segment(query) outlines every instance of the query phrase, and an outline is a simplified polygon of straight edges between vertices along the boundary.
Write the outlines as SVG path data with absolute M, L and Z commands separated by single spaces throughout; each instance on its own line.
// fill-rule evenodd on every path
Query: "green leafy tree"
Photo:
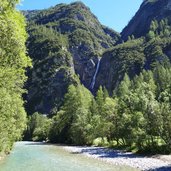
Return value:
M 169 151 L 170 153 L 171 147 L 171 113 L 170 104 L 166 101 L 162 103 L 161 106 L 162 124 L 163 122 L 161 129 L 160 128 L 161 137 L 165 142 L 167 146 L 166 152 L 167 151 Z
M 118 105 L 117 102 L 116 98 L 115 101 L 113 98 L 107 97 L 105 100 L 102 112 L 103 112 L 102 119 L 102 123 L 101 127 L 103 128 L 102 131 L 102 135 L 103 137 L 107 137 L 108 141 L 110 141 L 114 138 L 115 139 L 117 139 L 118 135 L 118 119 L 117 106 Z
M 22 95 L 25 91 L 23 89 L 23 85 L 26 80 L 25 71 L 26 68 L 31 65 L 30 59 L 26 55 L 26 50 L 25 43 L 27 36 L 25 29 L 25 21 L 23 16 L 15 9 L 15 5 L 19 2 L 14 0 L 12 1 L 6 0 L 2 0 L 0 3 L 1 8 L 0 11 L 0 35 L 1 39 L 0 40 L 0 151 L 8 152 L 11 148 L 14 142 L 20 139 L 22 133 L 25 128 L 26 124 L 26 114 L 23 106 L 24 104 L 22 97 Z
M 71 142 L 77 144 L 83 144 L 87 143 L 87 136 L 89 129 L 87 125 L 88 124 L 90 119 L 89 112 L 92 99 L 92 95 L 91 94 L 84 86 L 80 85 L 76 86 L 72 85 L 68 87 L 68 92 L 65 97 L 64 104 L 61 109 L 54 118 L 52 129 L 55 128 L 56 132 L 58 132 L 58 134 L 55 141 L 67 142 Z M 53 139 L 53 134 L 52 137 Z
M 28 141 L 29 138 L 29 140 L 38 141 L 48 140 L 49 132 L 51 123 L 51 119 L 48 119 L 46 115 L 43 115 L 36 112 L 37 113 L 35 113 L 31 116 L 28 118 L 27 127 L 27 129 L 25 133 L 25 137 Z
M 152 30 L 148 32 L 150 33 L 147 34 L 147 39 L 150 40 L 156 37 L 155 36 L 154 30 L 153 32 Z

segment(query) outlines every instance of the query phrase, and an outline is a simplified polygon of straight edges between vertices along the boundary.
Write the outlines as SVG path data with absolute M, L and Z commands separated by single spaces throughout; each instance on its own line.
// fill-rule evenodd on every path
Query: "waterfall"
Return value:
M 90 88 L 91 89 L 93 90 L 95 85 L 96 79 L 99 69 L 101 58 L 98 58 L 98 62 L 97 65 L 96 70 L 91 83 Z

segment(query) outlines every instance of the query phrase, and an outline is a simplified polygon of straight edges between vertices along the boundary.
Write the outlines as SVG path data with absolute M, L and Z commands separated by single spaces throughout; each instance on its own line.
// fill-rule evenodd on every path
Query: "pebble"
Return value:
M 171 161 L 165 160 L 163 160 L 158 157 L 151 157 L 141 156 L 128 152 L 124 152 L 117 150 L 113 150 L 108 148 L 102 147 L 90 147 L 72 146 L 64 146 L 63 148 L 68 151 L 70 152 L 83 154 L 84 155 L 88 157 L 92 157 L 115 165 L 125 165 L 142 170 L 143 171 L 171 171 Z M 170 158 L 170 154 L 168 157 Z

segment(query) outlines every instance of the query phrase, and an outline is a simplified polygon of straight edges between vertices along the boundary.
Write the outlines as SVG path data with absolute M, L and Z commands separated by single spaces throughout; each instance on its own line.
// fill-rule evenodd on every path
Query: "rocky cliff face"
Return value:
M 164 63 L 164 65 L 170 63 L 171 59 L 171 37 L 170 39 L 171 31 L 171 0 L 145 0 L 142 4 L 140 8 L 133 18 L 129 23 L 123 30 L 121 34 L 122 38 L 125 42 L 116 46 L 104 53 L 101 62 L 101 64 L 95 87 L 96 91 L 100 85 L 104 86 L 110 91 L 110 95 L 122 79 L 125 73 L 128 73 L 130 77 L 132 77 L 139 73 L 144 69 L 148 70 L 152 69 L 159 63 Z M 128 40 L 128 36 L 132 37 L 133 34 L 135 38 Z
M 117 86 L 123 78 L 124 74 L 127 73 L 131 77 L 132 77 L 136 74 L 140 73 L 140 72 L 144 65 L 146 60 L 144 52 L 144 40 L 142 39 L 138 39 L 136 40 L 131 40 L 123 44 L 116 45 L 116 46 L 111 49 L 110 49 L 104 53 L 102 58 L 98 76 L 96 81 L 95 90 L 97 90 L 98 89 L 100 85 L 106 87 L 111 95 L 113 91 Z
M 150 28 L 150 25 L 153 19 L 159 21 L 165 18 L 167 18 L 171 23 L 171 0 L 144 0 L 144 1 L 135 15 L 130 21 L 128 25 L 124 28 L 121 34 L 123 40 L 127 40 L 129 35 L 130 36 L 133 35 L 137 38 L 142 37 L 140 36 L 145 36 L 145 34 L 147 34 Z
M 99 57 L 101 57 L 104 50 L 111 47 L 115 45 L 118 40 L 120 39 L 120 35 L 114 31 L 100 24 L 97 18 L 91 13 L 90 9 L 80 2 L 76 2 L 69 5 L 64 4 L 60 4 L 54 7 L 50 8 L 46 10 L 34 11 L 24 11 L 24 13 L 27 18 L 29 23 L 28 28 L 30 36 L 28 42 L 29 55 L 33 60 L 33 68 L 30 74 L 28 84 L 29 90 L 27 98 L 28 100 L 27 108 L 30 110 L 31 109 L 30 113 L 33 113 L 34 111 L 38 111 L 42 113 L 50 113 L 54 109 L 54 104 L 58 104 L 66 92 L 67 87 L 72 81 L 68 81 L 74 77 L 72 76 L 65 76 L 69 74 L 66 68 L 72 68 L 74 74 L 78 75 L 82 84 L 83 84 L 89 89 L 95 73 Z M 53 35 L 47 37 L 48 33 L 52 31 L 58 33 L 57 40 L 61 42 L 60 37 L 65 37 L 65 44 L 66 45 L 62 46 L 63 42 L 57 43 L 56 40 L 52 40 Z M 51 78 L 50 76 L 46 82 L 47 72 L 53 68 L 56 72 Z M 42 34 L 32 30 L 36 27 L 43 27 L 42 32 Z M 66 64 L 66 51 L 70 56 L 71 60 L 70 64 Z M 58 57 L 59 51 L 63 50 L 63 54 L 62 57 Z M 55 59 L 57 63 L 60 63 L 59 66 L 54 67 Z M 61 44 L 60 48 L 56 48 L 55 42 L 57 44 Z M 63 70 L 59 69 L 59 67 L 65 66 Z M 44 86 L 43 90 L 39 88 L 40 84 L 43 88 Z M 39 70 L 39 75 L 36 71 L 38 70 Z M 43 30 L 47 30 L 44 32 L 43 34 Z M 45 76 L 43 78 L 41 74 Z M 53 58 L 53 62 L 51 61 Z M 40 82 L 36 81 L 39 80 Z
M 30 25 L 28 29 L 29 35 L 30 35 L 27 44 L 29 55 L 31 56 L 33 63 L 33 68 L 28 71 L 28 81 L 26 85 L 28 92 L 27 97 L 26 95 L 27 102 L 26 106 L 27 112 L 31 114 L 36 111 L 43 113 L 52 113 L 56 111 L 61 104 L 65 93 L 67 92 L 68 85 L 72 83 L 76 83 L 77 81 L 75 78 L 75 73 L 73 69 L 73 61 L 72 57 L 70 53 L 67 49 L 68 45 L 67 44 L 67 38 L 51 29 L 44 26 L 34 25 Z

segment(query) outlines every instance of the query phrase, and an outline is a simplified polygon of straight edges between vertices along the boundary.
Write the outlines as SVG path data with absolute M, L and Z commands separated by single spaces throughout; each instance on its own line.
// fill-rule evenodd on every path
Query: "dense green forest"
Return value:
M 126 73 L 123 80 L 113 95 L 113 97 L 110 97 L 106 89 L 101 87 L 99 89 L 95 98 L 84 86 L 80 85 L 75 86 L 73 85 L 69 86 L 68 92 L 65 96 L 64 104 L 59 112 L 52 118 L 48 119 L 46 116 L 36 113 L 29 117 L 27 134 L 27 138 L 35 140 L 48 140 L 57 143 L 65 143 L 81 145 L 87 144 L 104 145 L 123 147 L 127 148 L 131 150 L 145 151 L 153 153 L 157 152 L 166 153 L 170 153 L 171 131 L 170 99 L 171 95 L 170 89 L 171 75 L 171 71 L 170 67 L 166 68 L 159 64 L 153 71 L 144 71 L 138 76 L 131 80 Z M 93 141 L 98 138 L 102 139 L 98 141 Z
M 64 4 L 60 4 L 47 10 L 37 11 L 24 11 L 23 13 L 27 19 L 27 28 L 23 15 L 14 8 L 19 1 L 2 0 L 0 4 L 0 82 L 0 152 L 9 152 L 14 142 L 21 139 L 24 130 L 24 140 L 42 141 L 80 145 L 103 145 L 141 152 L 154 153 L 171 153 L 171 66 L 170 62 L 171 50 L 171 23 L 169 18 L 165 17 L 159 20 L 154 19 L 150 22 L 148 30 L 145 34 L 136 37 L 132 34 L 122 40 L 120 34 L 100 24 L 97 19 L 83 3 L 79 2 L 68 5 Z M 89 88 L 95 72 L 97 75 L 94 89 Z M 159 1 L 145 1 L 145 3 L 154 3 Z M 99 70 L 96 70 L 98 65 L 99 60 L 100 64 Z
M 22 88 L 25 81 L 26 81 L 25 70 L 28 66 L 31 66 L 31 61 L 26 55 L 26 50 L 25 43 L 27 35 L 25 29 L 25 20 L 23 16 L 19 12 L 15 10 L 15 6 L 18 1 L 16 0 L 10 1 L 12 0 L 2 0 L 0 3 L 0 152 L 9 152 L 12 146 L 15 141 L 20 139 L 22 132 L 26 127 L 26 113 L 24 107 L 24 103 L 22 98 L 22 94 L 26 91 Z
M 149 32 L 143 37 L 136 39 L 132 36 L 128 38 L 128 41 L 117 46 L 105 53 L 109 53 L 111 51 L 117 53 L 114 56 L 118 55 L 120 62 L 125 62 L 121 66 L 126 68 L 120 69 L 120 72 L 126 71 L 122 80 L 117 87 L 113 89 L 113 93 L 109 94 L 107 89 L 101 85 L 95 96 L 86 88 L 78 82 L 70 85 L 66 94 L 60 110 L 53 114 L 53 117 L 49 118 L 39 113 L 35 113 L 29 117 L 27 130 L 25 136 L 26 139 L 31 139 L 40 141 L 45 140 L 56 143 L 64 143 L 82 145 L 89 144 L 114 146 L 119 147 L 123 147 L 129 150 L 151 153 L 171 153 L 171 104 L 170 106 L 171 98 L 171 66 L 169 60 L 162 49 L 170 45 L 170 39 L 171 29 L 167 20 L 162 20 L 159 22 L 153 20 Z M 136 72 L 132 70 L 131 66 L 135 61 L 138 66 L 138 61 L 144 63 L 145 67 Z

